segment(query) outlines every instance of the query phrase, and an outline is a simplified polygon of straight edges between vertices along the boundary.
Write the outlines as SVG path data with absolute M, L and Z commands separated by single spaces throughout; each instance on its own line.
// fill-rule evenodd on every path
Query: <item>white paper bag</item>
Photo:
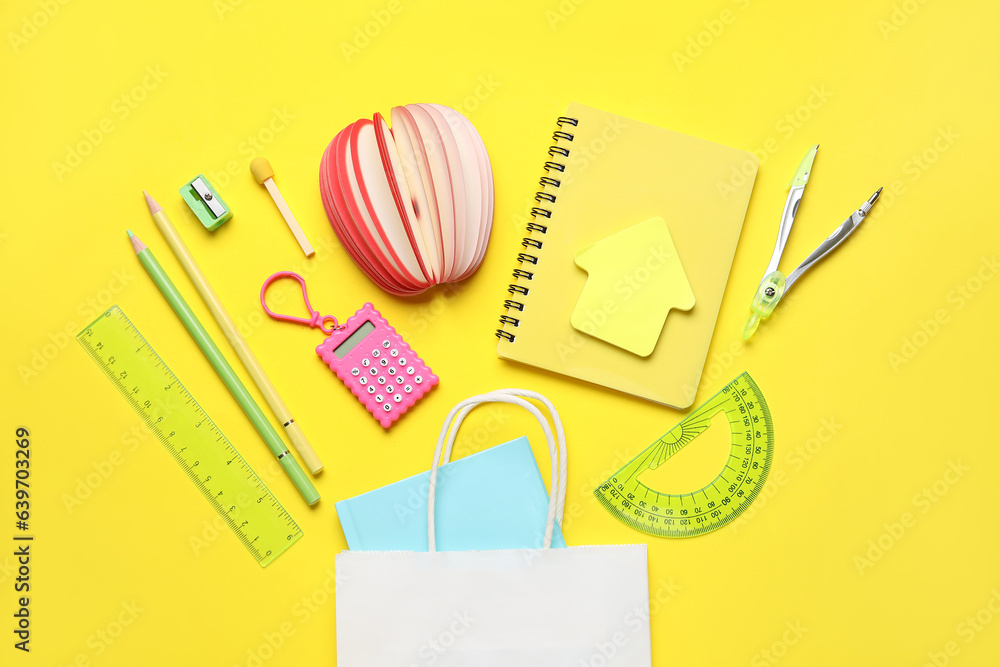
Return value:
M 457 404 L 445 420 L 435 451 L 428 502 L 429 553 L 344 551 L 336 557 L 337 653 L 339 667 L 578 667 L 649 667 L 651 663 L 646 545 L 592 546 L 549 549 L 556 519 L 561 520 L 566 488 L 566 453 L 561 423 L 553 406 L 540 394 L 509 388 L 474 397 Z M 448 461 L 459 425 L 472 408 L 484 402 L 506 402 L 529 409 L 543 427 L 552 459 L 549 510 L 543 549 L 457 552 L 435 552 L 434 501 L 438 463 L 450 428 L 444 459 Z M 524 398 L 535 398 L 548 408 L 556 430 L 558 448 L 549 425 L 539 410 Z

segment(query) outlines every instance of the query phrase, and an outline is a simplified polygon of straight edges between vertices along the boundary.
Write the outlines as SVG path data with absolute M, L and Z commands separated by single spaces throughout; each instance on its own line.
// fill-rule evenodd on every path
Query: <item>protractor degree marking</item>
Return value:
M 639 481 L 638 476 L 644 471 L 653 468 L 645 467 L 637 468 L 636 473 L 624 480 L 619 480 L 618 485 L 622 486 L 618 493 L 635 493 L 639 487 L 645 489 L 647 496 L 650 491 L 657 494 L 658 498 L 662 496 L 667 498 L 686 496 L 692 497 L 696 494 L 701 493 L 707 494 L 706 490 L 715 485 L 720 479 L 730 483 L 723 475 L 726 468 L 730 469 L 740 474 L 740 470 L 727 464 L 722 471 L 711 481 L 699 489 L 690 492 L 678 494 L 657 491 Z M 754 451 L 747 459 L 747 454 L 738 455 L 730 452 L 730 459 L 734 458 L 738 461 L 748 460 L 748 472 L 757 455 Z M 635 490 L 629 492 L 630 484 L 634 485 Z M 740 485 L 748 483 L 745 477 L 740 483 Z M 733 445 L 733 448 L 738 447 L 745 447 L 742 445 Z M 761 455 L 765 454 L 762 449 Z
M 727 524 L 749 506 L 765 483 L 773 454 L 773 427 L 770 412 L 762 393 L 749 375 L 743 373 L 625 466 L 593 492 L 612 514 L 628 525 L 650 534 L 677 537 L 700 535 Z M 726 464 L 716 477 L 700 489 L 684 494 L 671 494 L 652 489 L 637 479 L 643 471 L 665 464 L 667 459 L 707 430 L 713 417 L 720 411 L 726 411 L 731 433 L 731 450 Z M 679 511 L 686 508 L 685 497 L 699 511 L 693 514 L 675 515 L 670 507 L 676 499 Z M 667 451 L 668 455 L 650 466 L 653 455 Z M 620 478 L 625 469 L 633 470 L 627 478 Z M 651 493 L 655 496 L 655 504 L 646 503 Z M 736 473 L 736 480 L 730 480 L 727 470 Z M 699 504 L 697 498 L 700 493 L 705 502 Z M 720 481 L 727 489 L 719 490 Z

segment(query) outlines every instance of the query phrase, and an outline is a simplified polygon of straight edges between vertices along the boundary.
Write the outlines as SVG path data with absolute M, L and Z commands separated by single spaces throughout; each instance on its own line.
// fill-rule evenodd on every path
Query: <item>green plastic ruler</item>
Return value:
M 221 517 L 260 564 L 265 567 L 303 535 L 302 530 L 192 396 L 118 307 L 113 306 L 78 335 L 77 339 Z
M 628 525 L 649 534 L 666 537 L 689 537 L 703 534 L 723 526 L 734 519 L 749 506 L 765 483 L 772 459 L 774 443 L 772 420 L 764 397 L 751 377 L 744 372 L 597 488 L 594 492 L 599 501 L 615 516 Z M 725 412 L 731 428 L 731 451 L 726 465 L 716 478 L 699 490 L 683 494 L 664 493 L 648 487 L 638 480 L 642 473 L 658 467 L 708 429 L 713 417 L 720 412 Z

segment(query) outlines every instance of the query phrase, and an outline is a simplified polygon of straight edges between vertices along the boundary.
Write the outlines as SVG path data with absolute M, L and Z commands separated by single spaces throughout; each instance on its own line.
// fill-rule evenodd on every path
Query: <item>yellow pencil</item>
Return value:
M 272 384 L 235 324 L 196 263 L 163 209 L 147 192 L 143 191 L 147 205 L 155 223 L 209 309 L 269 406 L 283 426 L 293 445 L 311 472 L 317 475 L 323 468 L 323 464 Z

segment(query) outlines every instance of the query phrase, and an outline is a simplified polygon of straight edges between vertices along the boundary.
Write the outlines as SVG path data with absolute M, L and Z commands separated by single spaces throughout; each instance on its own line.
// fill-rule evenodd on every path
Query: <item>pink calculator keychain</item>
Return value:
M 347 386 L 383 427 L 387 428 L 440 380 L 371 304 L 367 303 L 343 324 L 339 324 L 336 318 L 322 315 L 311 307 L 303 278 L 294 272 L 282 271 L 270 276 L 261 287 L 260 299 L 265 312 L 275 319 L 299 323 L 319 328 L 329 336 L 316 348 L 316 352 Z M 285 277 L 293 278 L 299 282 L 307 309 L 311 315 L 308 319 L 274 313 L 266 304 L 265 296 L 267 288 L 276 280 Z

